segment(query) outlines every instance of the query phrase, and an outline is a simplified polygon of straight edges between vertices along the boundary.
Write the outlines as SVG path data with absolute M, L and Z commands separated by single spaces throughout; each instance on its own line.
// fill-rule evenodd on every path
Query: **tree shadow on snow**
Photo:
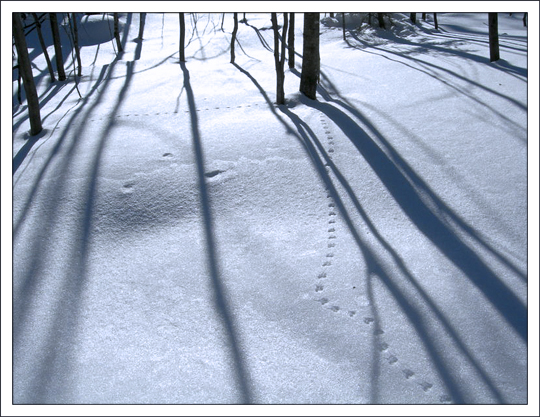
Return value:
M 311 160 L 320 178 L 333 198 L 360 250 L 367 267 L 367 289 L 377 330 L 380 322 L 374 297 L 372 280 L 377 278 L 384 284 L 407 317 L 422 341 L 431 360 L 455 403 L 466 403 L 467 395 L 453 366 L 444 358 L 443 349 L 439 341 L 433 339 L 425 312 L 426 306 L 441 324 L 450 338 L 497 402 L 504 403 L 503 395 L 447 318 L 422 288 L 397 252 L 380 233 L 365 211 L 350 185 L 332 160 L 311 127 L 284 105 L 276 107 L 286 118 L 280 115 L 264 90 L 249 72 L 233 64 L 253 82 L 278 120 L 291 132 L 287 119 L 292 121 L 297 131 L 292 133 L 300 141 Z M 326 115 L 342 130 L 381 179 L 394 198 L 413 222 L 483 293 L 523 339 L 527 341 L 527 309 L 513 293 L 480 258 L 430 207 L 435 204 L 439 211 L 450 217 L 477 241 L 497 255 L 478 235 L 445 205 L 413 171 L 369 121 L 355 109 L 338 100 L 332 100 L 336 105 L 301 98 L 303 103 Z M 360 235 L 343 201 L 325 167 L 330 168 L 358 212 L 373 234 L 391 256 L 398 269 L 406 278 L 405 284 L 395 279 L 379 256 Z M 375 337 L 372 341 L 371 402 L 379 403 L 378 381 L 380 366 Z M 345 106 L 374 133 L 376 141 L 338 106 Z M 515 272 L 521 275 L 520 271 L 500 255 L 499 259 Z M 331 99 L 327 92 L 319 87 L 319 92 Z M 425 201 L 424 195 L 429 197 L 429 203 Z
M 199 185 L 208 260 L 208 264 L 212 286 L 214 290 L 214 300 L 216 304 L 216 308 L 226 330 L 233 361 L 236 381 L 240 396 L 239 402 L 245 404 L 253 403 L 252 386 L 250 380 L 245 358 L 243 354 L 238 333 L 228 301 L 220 270 L 214 233 L 214 222 L 210 197 L 207 189 L 205 171 L 204 156 L 194 95 L 190 82 L 190 75 L 185 63 L 180 63 L 183 74 L 183 81 L 189 107 L 192 135 Z
M 389 48 L 385 48 L 372 45 L 366 48 L 358 46 L 366 43 L 353 32 L 352 36 L 356 44 L 347 39 L 348 46 L 356 49 L 360 49 L 364 52 L 380 56 L 422 73 L 438 81 L 451 90 L 466 97 L 472 101 L 483 106 L 490 111 L 497 117 L 518 130 L 523 129 L 516 122 L 497 110 L 485 100 L 481 100 L 472 92 L 476 89 L 505 101 L 523 111 L 527 111 L 527 106 L 519 101 L 494 89 L 466 77 L 444 66 L 415 57 L 403 51 L 396 52 Z M 501 62 L 489 63 L 487 59 L 457 50 L 444 48 L 440 46 L 427 44 L 423 45 L 418 45 L 404 39 L 395 39 L 399 43 L 411 47 L 424 49 L 424 53 L 431 54 L 437 52 L 450 54 L 454 56 L 461 56 L 465 59 L 490 65 L 517 77 L 526 83 L 527 70 L 514 66 L 503 60 Z M 455 80 L 468 84 L 469 88 L 461 87 Z
M 429 327 L 421 306 L 410 293 L 417 293 L 445 328 L 464 355 L 473 366 L 498 401 L 503 403 L 501 395 L 490 379 L 475 360 L 473 355 L 465 345 L 442 312 L 422 289 L 406 266 L 404 261 L 383 237 L 369 218 L 348 182 L 326 152 L 320 141 L 308 125 L 292 112 L 281 105 L 278 109 L 292 120 L 297 127 L 300 136 L 318 172 L 336 203 L 337 207 L 361 251 L 368 272 L 366 278 L 369 292 L 373 298 L 371 281 L 375 278 L 379 278 L 390 292 L 415 329 L 422 341 L 433 363 L 451 395 L 454 402 L 459 403 L 466 403 L 466 395 L 461 386 L 458 376 L 454 374 L 449 363 L 445 362 L 441 348 L 432 337 Z M 402 274 L 406 276 L 412 288 L 407 289 L 396 282 L 382 260 L 360 235 L 344 203 L 335 186 L 324 168 L 329 167 L 347 193 L 355 207 L 374 235 L 390 254 Z M 378 403 L 377 378 L 379 365 L 376 342 L 374 337 L 373 341 L 372 402 Z M 372 298 L 373 314 L 377 319 L 376 304 Z M 317 103 L 314 107 L 324 112 Z
M 46 273 L 47 267 L 54 255 L 56 245 L 68 245 L 71 252 L 66 255 L 62 269 L 64 276 L 55 278 L 60 285 L 56 290 L 56 300 L 46 311 L 52 316 L 45 340 L 41 346 L 36 346 L 43 354 L 34 353 L 41 358 L 32 372 L 33 378 L 23 390 L 14 394 L 17 403 L 38 404 L 69 402 L 74 355 L 73 347 L 75 343 L 80 315 L 81 302 L 87 281 L 88 258 L 93 237 L 94 209 L 97 192 L 97 182 L 101 166 L 101 161 L 110 132 L 115 122 L 115 116 L 128 90 L 134 71 L 132 62 L 127 62 L 125 79 L 113 109 L 109 112 L 105 129 L 96 140 L 97 145 L 93 155 L 88 155 L 88 181 L 75 198 L 83 209 L 77 213 L 72 228 L 61 234 L 71 241 L 55 241 L 55 232 L 59 227 L 59 207 L 64 199 L 70 171 L 75 165 L 74 158 L 81 143 L 79 139 L 83 136 L 90 117 L 100 104 L 112 78 L 113 71 L 119 60 L 119 56 L 109 65 L 104 66 L 92 89 L 72 115 L 40 170 L 22 211 L 15 222 L 13 233 L 14 246 L 20 237 L 21 228 L 29 227 L 25 225 L 27 214 L 35 204 L 40 204 L 38 196 L 43 196 L 43 211 L 38 228 L 27 232 L 25 239 L 31 243 L 29 254 L 31 260 L 28 267 L 18 272 L 21 276 L 20 290 L 13 297 L 13 341 L 14 349 L 23 341 L 30 330 L 28 326 L 33 313 L 32 308 L 42 307 L 41 295 L 39 291 L 40 281 Z M 95 100 L 88 109 L 84 105 L 95 93 L 99 84 L 101 88 Z M 14 367 L 21 368 L 25 358 L 19 358 L 16 363 L 14 358 Z M 52 183 L 44 184 L 44 179 L 51 175 L 56 178 Z M 55 161 L 61 152 L 65 153 L 55 166 Z
M 518 269 L 491 248 L 467 225 L 441 201 L 427 185 L 398 154 L 392 146 L 360 112 L 338 100 L 330 100 L 337 105 L 304 100 L 304 103 L 322 112 L 337 125 L 355 146 L 384 184 L 395 200 L 419 230 L 423 232 L 447 258 L 453 262 L 484 295 L 526 343 L 527 339 L 527 308 L 501 280 L 443 219 L 451 218 L 459 228 L 492 252 L 508 267 L 518 274 L 523 275 Z M 441 362 L 435 345 L 431 343 L 429 333 L 422 327 L 423 317 L 391 277 L 377 261 L 375 254 L 364 253 L 372 274 L 379 277 L 407 315 L 421 337 L 440 374 L 446 383 L 455 402 L 462 403 L 465 397 L 447 365 Z M 416 282 L 399 256 L 376 230 L 364 213 L 360 213 L 374 234 L 392 256 L 416 291 L 437 317 L 482 377 L 484 383 L 488 386 L 498 402 L 504 402 L 501 394 L 493 384 L 445 318 Z M 363 130 L 356 121 L 338 107 L 343 107 L 369 128 L 370 134 Z M 362 212 L 358 201 L 351 191 L 350 196 L 358 210 Z
M 478 242 L 479 236 L 444 203 L 399 155 L 391 145 L 364 116 L 354 109 L 341 103 L 340 105 L 350 111 L 365 125 L 369 128 L 376 141 L 367 133 L 350 117 L 336 106 L 327 103 L 305 102 L 325 114 L 343 131 L 381 180 L 403 210 L 413 222 L 455 265 L 461 269 L 492 303 L 525 341 L 527 340 L 527 308 L 481 259 L 447 224 L 442 217 L 446 216 L 452 219 Z M 432 205 L 437 208 L 437 212 L 431 209 Z

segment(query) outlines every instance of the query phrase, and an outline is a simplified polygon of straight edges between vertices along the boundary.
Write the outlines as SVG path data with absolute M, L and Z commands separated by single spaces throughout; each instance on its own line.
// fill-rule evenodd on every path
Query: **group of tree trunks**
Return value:
M 316 99 L 316 89 L 318 84 L 320 71 L 319 36 L 319 29 L 320 13 L 304 13 L 304 20 L 303 49 L 303 56 L 300 85 L 299 90 L 306 96 L 311 99 Z M 293 13 L 283 13 L 283 25 L 282 32 L 280 35 L 277 19 L 277 13 L 272 13 L 271 18 L 274 34 L 274 56 L 276 71 L 276 104 L 285 104 L 284 82 L 285 78 L 284 67 L 286 47 L 288 42 L 289 68 L 294 68 L 294 22 L 295 18 Z
M 299 90 L 307 97 L 311 99 L 316 99 L 316 90 L 320 76 L 319 32 L 320 13 L 304 13 L 303 57 Z M 23 25 L 23 18 L 22 13 L 13 13 L 13 38 L 17 53 L 19 77 L 22 78 L 27 99 L 31 132 L 31 136 L 39 133 L 42 129 L 38 97 L 33 77 Z M 276 71 L 276 104 L 285 104 L 284 82 L 285 78 L 284 66 L 286 50 L 288 52 L 288 64 L 291 69 L 295 67 L 295 51 L 294 47 L 295 13 L 283 13 L 283 27 L 280 35 L 277 19 L 277 13 L 271 13 L 271 18 L 274 35 L 274 56 Z M 54 45 L 56 67 L 59 81 L 66 80 L 58 23 L 56 13 L 48 13 Z M 498 13 L 488 13 L 490 61 L 495 61 L 499 59 L 498 21 Z M 77 26 L 75 12 L 68 15 L 70 31 L 77 62 L 77 76 L 82 76 L 82 67 L 79 51 Z M 32 13 L 40 44 L 43 50 L 51 81 L 56 82 L 55 73 L 43 38 L 40 18 L 36 13 Z M 179 55 L 181 62 L 185 62 L 185 22 L 184 13 L 179 13 L 180 35 Z M 231 54 L 231 63 L 235 63 L 235 46 L 238 27 L 238 13 L 233 13 L 234 27 L 230 44 Z M 114 37 L 119 54 L 123 51 L 119 33 L 119 22 L 118 13 L 113 13 L 114 23 Z M 143 30 L 146 13 L 140 13 L 141 19 L 138 40 L 142 41 Z M 384 13 L 377 13 L 378 23 L 381 28 L 385 28 Z M 345 23 L 345 13 L 342 13 L 343 39 L 346 40 Z M 433 13 L 435 29 L 438 29 L 437 13 Z M 416 13 L 410 13 L 411 22 L 416 23 Z M 527 27 L 527 13 L 523 15 L 523 25 Z M 246 14 L 244 12 L 241 22 L 247 24 Z M 422 19 L 426 20 L 427 13 L 422 13 Z M 221 23 L 222 31 L 225 13 Z M 330 13 L 330 17 L 334 17 L 334 13 Z
M 437 13 L 433 13 L 433 17 L 435 29 L 438 30 L 438 24 Z M 416 13 L 410 13 L 410 19 L 413 24 L 416 24 Z M 425 21 L 426 21 L 427 17 L 427 13 L 422 13 L 422 20 Z
M 23 13 L 12 13 L 12 22 L 13 39 L 17 54 L 17 67 L 19 74 L 19 78 L 22 78 L 27 101 L 30 125 L 30 135 L 35 135 L 42 131 L 42 125 L 40 113 L 39 101 L 31 67 L 23 24 L 24 18 Z M 64 64 L 57 13 L 44 13 L 40 16 L 36 13 L 31 13 L 37 33 L 39 42 L 44 54 L 51 82 L 67 80 Z M 75 13 L 67 13 L 69 28 L 69 36 L 72 48 L 75 55 L 73 59 L 77 64 L 77 77 L 82 77 L 82 66 L 79 47 L 77 22 Z M 48 15 L 52 35 L 55 54 L 56 75 L 43 37 L 41 20 Z M 119 20 L 118 13 L 114 13 L 114 36 L 119 53 L 123 51 L 119 33 Z M 20 83 L 18 94 L 20 103 Z M 142 40 L 142 32 L 138 35 Z

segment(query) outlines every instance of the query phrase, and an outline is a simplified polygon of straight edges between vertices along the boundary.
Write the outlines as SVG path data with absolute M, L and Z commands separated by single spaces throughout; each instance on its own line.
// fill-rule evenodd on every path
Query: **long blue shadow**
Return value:
M 499 402 L 503 402 L 501 395 L 482 369 L 476 362 L 456 333 L 442 314 L 416 283 L 404 263 L 378 232 L 359 203 L 350 186 L 331 159 L 311 128 L 301 119 L 284 106 L 278 106 L 279 111 L 291 120 L 295 125 L 297 132 L 292 131 L 284 119 L 276 110 L 264 89 L 250 73 L 234 63 L 237 68 L 251 80 L 264 98 L 273 114 L 300 142 L 309 156 L 320 178 L 335 202 L 337 207 L 363 256 L 368 272 L 368 292 L 374 306 L 371 280 L 373 276 L 378 276 L 389 290 L 417 332 L 439 374 L 450 393 L 454 402 L 459 403 L 466 403 L 465 394 L 460 386 L 458 379 L 453 374 L 450 366 L 444 361 L 443 356 L 432 339 L 422 314 L 395 283 L 376 255 L 359 234 L 347 210 L 343 201 L 325 168 L 326 165 L 331 169 L 354 203 L 359 212 L 387 250 L 391 253 L 403 272 L 415 287 L 457 344 Z M 380 370 L 380 363 L 375 344 L 372 348 L 373 353 L 370 386 L 371 396 L 371 403 L 379 403 L 379 387 L 378 382 Z M 377 308 L 373 306 L 373 316 L 378 318 Z M 375 327 L 381 326 L 378 319 Z M 371 343 L 376 344 L 374 338 Z
M 527 342 L 528 328 L 527 308 L 519 299 L 481 259 L 471 248 L 467 245 L 430 209 L 415 186 L 411 182 L 396 163 L 363 131 L 357 123 L 341 110 L 329 104 L 314 102 L 313 107 L 327 115 L 343 132 L 355 146 L 384 184 L 395 200 L 418 228 L 438 247 L 441 252 L 466 274 L 469 280 L 478 287 L 492 304 L 515 330 L 523 340 Z M 390 145 L 382 136 L 378 135 L 378 139 L 386 149 L 391 149 Z M 394 150 L 392 155 L 395 160 L 397 156 Z M 400 161 L 399 165 L 404 166 L 406 162 Z M 425 185 L 422 189 L 429 189 Z
M 494 256 L 503 264 L 518 276 L 522 281 L 527 282 L 527 277 L 526 273 L 521 271 L 517 266 L 506 257 L 496 250 L 485 238 L 466 222 L 436 195 L 436 194 L 406 163 L 393 148 L 383 137 L 376 127 L 357 109 L 353 105 L 340 95 L 332 81 L 321 71 L 321 77 L 324 81 L 325 86 L 319 85 L 318 92 L 326 101 L 334 103 L 347 111 L 369 128 L 377 137 L 382 139 L 386 149 L 392 160 L 407 177 L 416 188 L 434 204 L 441 213 L 453 222 L 460 229 Z M 330 94 L 327 88 L 339 98 L 336 99 Z M 292 71 L 295 75 L 300 76 L 297 71 Z M 314 103 L 306 103 L 310 105 L 314 105 Z
M 52 323 L 46 343 L 46 354 L 36 371 L 32 386 L 32 403 L 59 403 L 58 397 L 70 389 L 66 381 L 57 375 L 66 373 L 71 368 L 72 352 L 79 317 L 80 303 L 87 281 L 88 256 L 92 240 L 95 201 L 97 196 L 99 175 L 102 163 L 102 158 L 110 132 L 115 122 L 115 116 L 121 104 L 124 100 L 133 76 L 133 62 L 127 62 L 127 70 L 124 83 L 119 93 L 115 104 L 112 110 L 108 115 L 108 122 L 97 142 L 97 146 L 89 165 L 91 169 L 86 189 L 82 196 L 85 208 L 74 229 L 78 231 L 74 236 L 71 248 L 71 254 L 67 257 L 66 274 L 62 286 L 61 293 L 69 296 L 69 299 L 62 302 L 55 308 Z M 48 224 L 54 223 L 53 218 L 48 218 Z
M 214 290 L 214 301 L 226 331 L 234 365 L 236 383 L 240 394 L 240 403 L 249 404 L 253 402 L 250 379 L 246 366 L 232 312 L 227 300 L 227 296 L 223 285 L 219 268 L 214 231 L 214 221 L 212 213 L 211 202 L 207 187 L 205 178 L 204 157 L 194 96 L 190 81 L 190 75 L 185 63 L 180 63 L 183 74 L 184 86 L 190 111 L 193 145 L 195 154 L 205 234 L 211 282 Z

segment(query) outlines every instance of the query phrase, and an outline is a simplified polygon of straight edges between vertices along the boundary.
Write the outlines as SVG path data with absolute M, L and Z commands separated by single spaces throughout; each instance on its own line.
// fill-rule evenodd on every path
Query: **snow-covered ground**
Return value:
M 274 404 L 524 404 L 528 403 L 528 295 L 527 214 L 528 113 L 527 32 L 520 13 L 499 15 L 501 61 L 489 63 L 486 14 L 438 14 L 440 29 L 435 31 L 431 14 L 413 26 L 404 14 L 392 14 L 393 26 L 385 30 L 371 28 L 352 15 L 344 42 L 339 19 L 323 18 L 321 25 L 321 81 L 316 102 L 299 95 L 303 17 L 296 14 L 296 68 L 285 72 L 286 105 L 276 106 L 273 36 L 269 14 L 247 14 L 247 23 L 239 23 L 235 65 L 229 63 L 233 15 L 214 14 L 186 14 L 187 34 L 186 64 L 178 63 L 178 14 L 146 14 L 143 41 L 138 40 L 139 13 L 121 14 L 122 55 L 108 36 L 109 17 L 93 16 L 79 21 L 83 74 L 75 88 L 71 56 L 65 51 L 70 80 L 51 84 L 35 31 L 28 40 L 40 97 L 44 132 L 31 139 L 25 104 L 18 106 L 13 80 L 13 403 L 18 404 L 218 404 L 241 403 Z

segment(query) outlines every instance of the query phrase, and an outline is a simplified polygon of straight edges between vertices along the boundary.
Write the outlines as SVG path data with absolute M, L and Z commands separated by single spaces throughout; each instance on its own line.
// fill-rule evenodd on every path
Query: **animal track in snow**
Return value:
M 397 361 L 398 363 L 398 358 L 396 356 L 392 355 L 391 356 L 387 358 L 389 364 L 392 365 L 396 363 Z
M 145 117 L 159 116 L 168 115 L 176 115 L 180 113 L 186 114 L 192 112 L 190 111 L 195 111 L 199 112 L 204 111 L 225 109 L 235 109 L 245 107 L 259 106 L 259 103 L 252 103 L 254 104 L 241 105 L 234 107 L 229 106 L 223 107 L 218 106 L 211 108 L 207 107 L 203 108 L 196 108 L 192 110 L 191 109 L 179 110 L 178 109 L 171 111 L 147 113 L 141 113 L 119 114 L 110 117 L 120 118 Z M 100 120 L 105 120 L 108 118 L 100 117 L 95 117 L 89 120 L 91 121 Z M 276 105 L 273 106 L 276 107 Z
M 336 314 L 344 313 L 349 319 L 356 320 L 361 320 L 358 325 L 371 327 L 375 341 L 375 347 L 382 359 L 387 365 L 401 371 L 401 377 L 408 381 L 413 381 L 417 378 L 415 371 L 406 366 L 399 366 L 400 362 L 398 356 L 390 344 L 381 338 L 385 333 L 375 318 L 367 315 L 358 317 L 359 316 L 356 310 L 348 309 L 344 309 L 329 297 L 315 298 L 324 308 L 329 310 Z M 335 251 L 338 233 L 336 233 L 337 217 L 336 203 L 332 193 L 327 185 L 325 189 L 328 200 L 327 207 L 328 208 L 327 247 L 333 250 L 326 253 L 322 263 L 323 271 L 318 273 L 314 292 L 318 294 L 325 290 L 326 285 L 325 281 L 330 277 L 328 267 L 332 265 L 332 260 L 337 257 Z M 326 149 L 328 153 L 328 159 L 324 165 L 328 174 L 331 175 L 332 171 L 329 161 L 332 157 L 332 154 L 336 152 L 334 137 L 331 133 L 331 129 L 326 121 L 324 116 L 321 114 L 320 119 L 327 141 Z M 417 382 L 419 387 L 426 393 L 432 390 L 433 384 L 427 381 Z M 441 395 L 439 398 L 440 402 L 445 403 L 451 402 L 451 398 L 447 395 Z M 357 289 L 353 285 L 352 290 Z
M 430 383 L 423 381 L 425 382 L 420 382 L 419 384 L 425 392 L 429 391 L 433 386 L 434 385 Z
M 412 378 L 415 374 L 414 372 L 409 369 L 404 369 L 403 372 L 405 376 L 406 379 L 408 379 Z
M 129 181 L 131 182 L 127 182 L 122 186 L 121 191 L 121 192 L 125 194 L 129 194 L 133 192 L 133 188 L 135 184 L 135 182 Z
M 225 172 L 222 170 L 217 169 L 219 170 L 214 170 L 206 173 L 204 174 L 206 177 L 211 178 L 217 176 L 219 174 Z

